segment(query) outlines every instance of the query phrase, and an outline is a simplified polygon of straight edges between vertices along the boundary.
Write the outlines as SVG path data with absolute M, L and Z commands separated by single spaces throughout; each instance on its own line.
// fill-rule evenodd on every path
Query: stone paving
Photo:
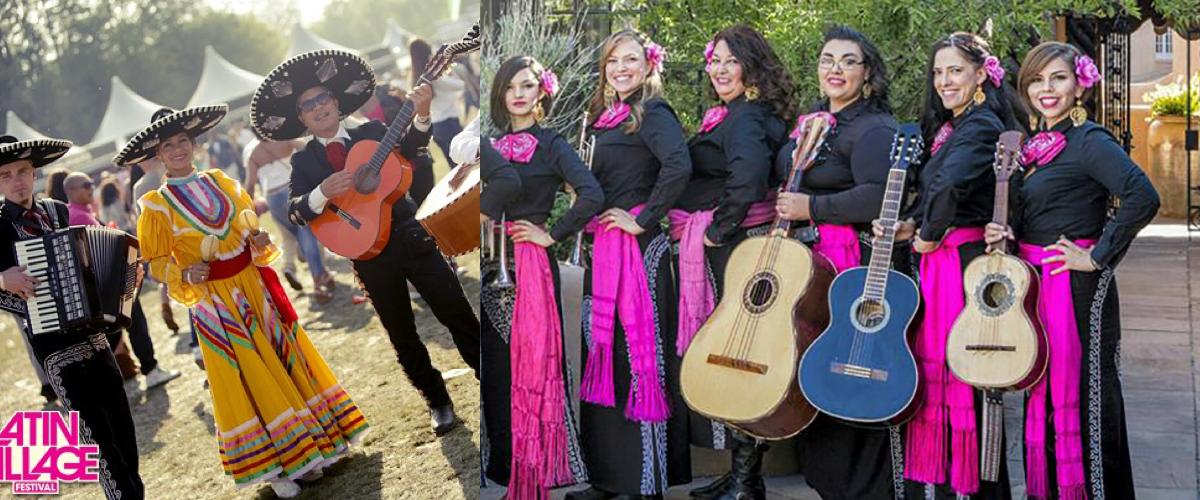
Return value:
M 1184 226 L 1176 224 L 1155 224 L 1143 231 L 1119 268 L 1117 278 L 1121 301 L 1123 334 L 1121 366 L 1137 496 L 1141 500 L 1200 500 L 1198 483 L 1200 435 L 1199 431 L 1200 385 L 1200 234 L 1193 235 L 1191 244 Z M 814 500 L 820 498 L 805 485 L 803 477 L 794 473 L 794 464 L 786 447 L 769 457 L 768 499 Z M 1009 446 L 1008 452 L 1014 498 L 1024 498 L 1020 443 L 1012 436 L 1020 436 L 1020 396 L 1012 395 L 1006 399 Z M 710 474 L 723 469 L 729 461 L 724 455 L 697 450 L 694 469 L 697 474 Z M 671 500 L 685 500 L 689 488 L 707 483 L 708 477 L 689 485 L 672 488 L 667 497 Z M 495 486 L 481 490 L 482 500 L 500 499 L 504 489 Z M 554 498 L 558 499 L 572 489 L 555 490 Z

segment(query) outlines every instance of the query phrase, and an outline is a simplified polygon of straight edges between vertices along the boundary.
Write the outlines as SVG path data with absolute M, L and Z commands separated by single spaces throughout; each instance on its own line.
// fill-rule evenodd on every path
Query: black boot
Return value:
M 689 496 L 697 500 L 708 500 L 716 496 L 721 491 L 728 487 L 732 479 L 732 472 L 727 472 L 707 485 L 693 489 L 689 492 Z
M 574 492 L 570 492 L 565 495 L 565 500 L 605 500 L 615 498 L 616 494 L 602 489 L 595 486 L 590 486 L 588 489 Z
M 765 485 L 762 471 L 763 459 L 767 446 L 748 443 L 743 443 L 733 449 L 733 463 L 731 480 L 728 486 L 711 500 L 766 500 Z

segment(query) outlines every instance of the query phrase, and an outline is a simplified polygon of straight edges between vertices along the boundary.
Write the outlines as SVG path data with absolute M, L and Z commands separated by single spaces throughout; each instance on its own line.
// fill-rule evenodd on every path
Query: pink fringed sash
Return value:
M 1048 374 L 1032 388 L 1027 410 L 1025 434 L 1026 441 L 1028 494 L 1032 498 L 1045 499 L 1050 498 L 1046 445 L 1047 395 L 1049 390 L 1053 410 L 1055 441 L 1055 468 L 1059 498 L 1063 500 L 1085 500 L 1086 494 L 1082 454 L 1080 381 L 1082 353 L 1072 294 L 1070 271 L 1051 276 L 1050 271 L 1062 266 L 1060 262 L 1041 265 L 1042 259 L 1060 254 L 1029 243 L 1020 243 L 1020 257 L 1040 269 L 1039 317 L 1048 337 L 1049 355 Z M 1095 245 L 1096 240 L 1077 240 L 1076 244 L 1084 249 Z
M 704 234 L 713 221 L 714 210 L 691 212 L 675 209 L 668 211 L 671 238 L 680 242 L 679 272 L 680 286 L 679 323 L 678 327 L 677 354 L 683 356 L 697 332 L 715 309 L 715 293 L 708 279 L 705 266 Z M 752 204 L 742 222 L 742 227 L 752 227 L 767 223 L 774 219 L 776 194 L 772 192 L 766 200 Z
M 857 232 L 851 225 L 818 224 L 819 241 L 814 245 L 813 250 L 829 259 L 838 274 L 848 269 L 860 266 L 862 261 L 860 243 Z
M 920 269 L 922 298 L 926 306 L 925 317 L 916 344 L 916 356 L 924 389 L 924 402 L 913 421 L 908 426 L 906 478 L 925 483 L 940 484 L 946 481 L 946 441 L 947 419 L 951 430 L 950 471 L 950 487 L 959 494 L 971 494 L 978 491 L 980 482 L 978 442 L 976 436 L 973 388 L 950 375 L 946 360 L 946 343 L 949 332 L 965 304 L 959 246 L 984 239 L 983 228 L 958 228 L 946 235 L 938 249 L 922 257 Z
M 594 235 L 593 244 L 591 338 L 581 390 L 581 400 L 610 407 L 615 405 L 615 387 L 613 377 L 613 351 L 616 316 L 618 312 L 632 359 L 631 373 L 634 377 L 629 393 L 626 408 L 626 418 L 640 422 L 663 422 L 669 418 L 670 410 L 659 376 L 656 347 L 654 308 L 637 237 L 618 228 L 606 229 L 597 217 L 587 225 L 586 230 Z M 640 205 L 629 211 L 636 216 L 645 205 Z
M 562 370 L 562 346 L 561 323 L 556 304 L 554 285 L 547 253 L 542 247 L 527 242 L 515 244 L 516 281 L 517 285 L 510 346 L 512 373 L 512 459 L 508 498 L 516 500 L 541 500 L 550 498 L 549 487 L 571 483 L 573 479 L 567 460 L 567 433 L 565 419 L 565 389 Z

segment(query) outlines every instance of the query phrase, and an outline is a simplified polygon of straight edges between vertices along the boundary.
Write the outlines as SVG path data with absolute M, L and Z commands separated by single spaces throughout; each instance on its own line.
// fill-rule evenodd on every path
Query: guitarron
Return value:
M 325 210 L 309 224 L 316 238 L 332 251 L 347 258 L 365 260 L 375 257 L 386 247 L 391 231 L 392 205 L 406 194 L 412 182 L 412 167 L 409 161 L 392 150 L 406 133 L 413 119 L 414 104 L 407 100 L 389 127 L 382 141 L 361 140 L 348 151 L 345 169 L 353 174 L 353 186 L 349 192 L 331 199 Z M 449 70 L 455 57 L 478 49 L 480 45 L 479 27 L 477 23 L 463 40 L 441 47 L 421 76 L 419 85 L 432 83 Z
M 893 142 L 887 188 L 882 203 L 880 220 L 885 228 L 883 235 L 875 241 L 869 265 L 849 269 L 839 274 L 830 287 L 828 301 L 831 312 L 831 323 L 804 355 L 799 365 L 799 384 L 806 398 L 820 411 L 848 422 L 870 425 L 896 425 L 915 414 L 919 378 L 916 363 L 909 344 L 909 335 L 912 321 L 920 306 L 920 292 L 912 278 L 891 269 L 895 225 L 904 194 L 904 182 L 908 167 L 921 153 L 922 144 L 919 128 L 914 124 L 905 124 L 898 129 Z
M 725 273 L 723 299 L 703 327 L 699 330 L 684 357 L 681 370 L 681 390 L 687 404 L 701 415 L 730 424 L 758 438 L 776 440 L 794 436 L 810 424 L 817 411 L 805 401 L 796 383 L 795 374 L 797 360 L 815 336 L 828 322 L 825 293 L 833 274 L 832 265 L 824 258 L 814 258 L 808 247 L 787 235 L 792 223 L 777 217 L 769 235 L 747 239 L 734 249 Z M 799 188 L 801 172 L 815 161 L 831 125 L 821 117 L 810 120 L 785 190 L 792 193 Z

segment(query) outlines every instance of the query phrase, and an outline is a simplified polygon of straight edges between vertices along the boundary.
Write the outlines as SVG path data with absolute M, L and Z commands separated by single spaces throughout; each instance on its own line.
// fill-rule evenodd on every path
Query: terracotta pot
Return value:
M 1187 126 L 1184 116 L 1159 116 L 1151 121 L 1148 134 L 1149 165 L 1141 165 L 1157 190 L 1162 201 L 1162 207 L 1159 212 L 1160 216 L 1172 218 L 1185 218 L 1187 214 L 1187 192 L 1186 151 L 1184 147 L 1184 137 Z M 1200 154 L 1192 151 L 1193 184 L 1200 184 Z M 1200 193 L 1193 193 L 1193 203 L 1200 204 Z M 1194 120 L 1193 129 L 1199 127 Z

